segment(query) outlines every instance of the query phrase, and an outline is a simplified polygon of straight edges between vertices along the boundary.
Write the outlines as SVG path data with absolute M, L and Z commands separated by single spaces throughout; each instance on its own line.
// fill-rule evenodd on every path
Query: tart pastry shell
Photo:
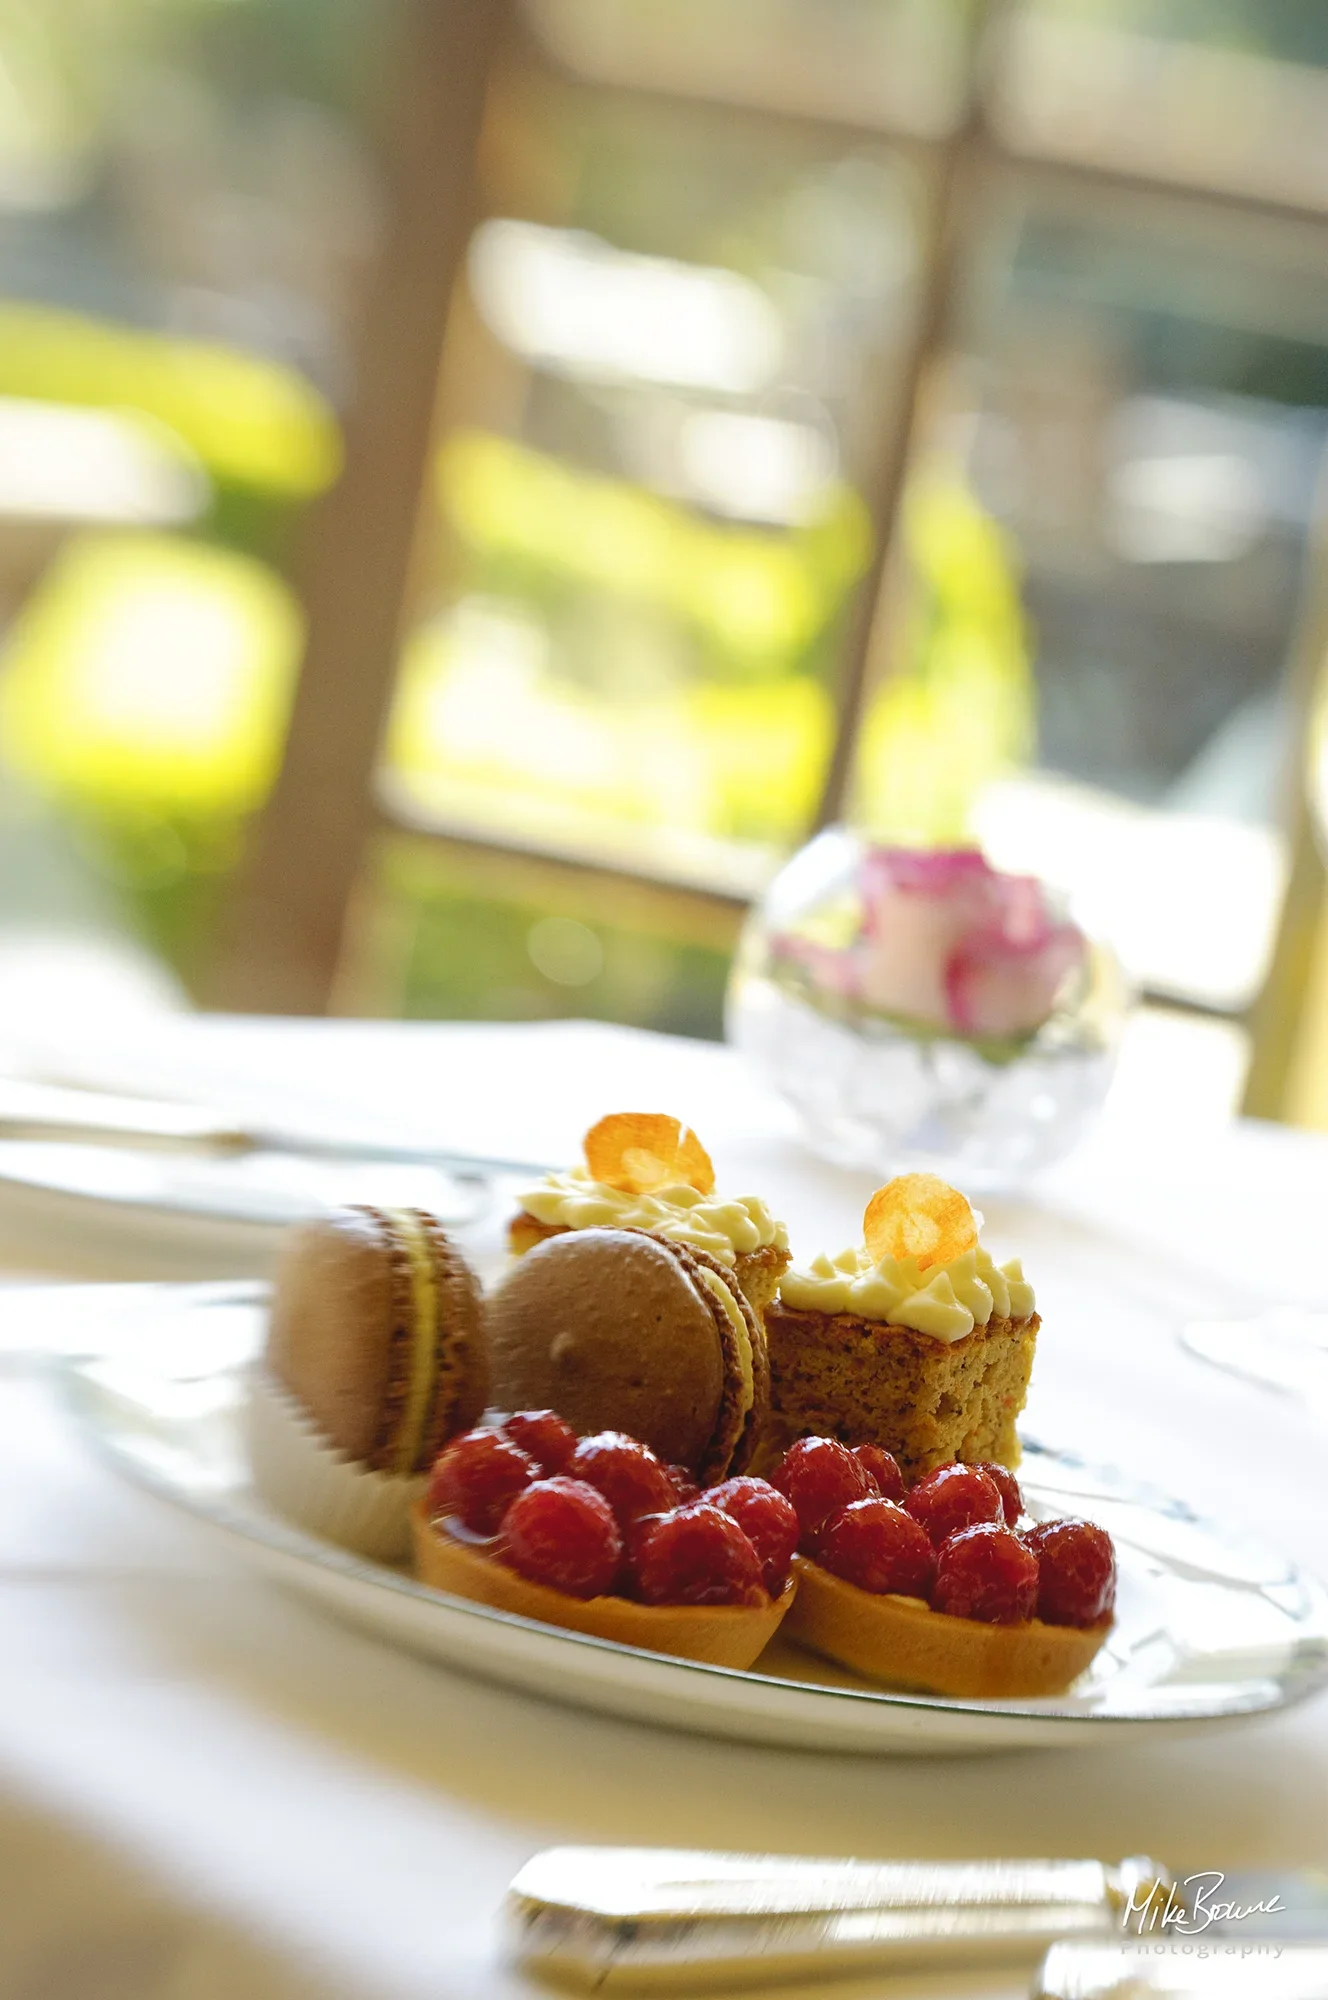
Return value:
M 701 1606 L 647 1606 L 614 1595 L 582 1600 L 525 1579 L 493 1557 L 458 1540 L 430 1520 L 421 1501 L 412 1510 L 417 1577 L 432 1588 L 504 1611 L 621 1644 L 738 1670 L 752 1666 L 783 1621 L 797 1588 L 791 1577 L 780 1598 L 763 1607 Z
M 801 1556 L 793 1562 L 799 1588 L 784 1629 L 785 1636 L 872 1679 L 930 1693 L 973 1699 L 1030 1698 L 1063 1693 L 1090 1664 L 1111 1630 L 1111 1619 L 1089 1628 L 1047 1625 L 1035 1619 L 1014 1625 L 996 1625 L 940 1613 L 913 1598 L 868 1593 Z

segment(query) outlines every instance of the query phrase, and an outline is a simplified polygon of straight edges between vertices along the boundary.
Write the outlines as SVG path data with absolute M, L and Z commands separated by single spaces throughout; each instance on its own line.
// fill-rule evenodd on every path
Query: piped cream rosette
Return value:
M 781 1298 L 788 1306 L 831 1314 L 848 1313 L 864 1319 L 908 1327 L 950 1344 L 966 1337 L 977 1327 L 985 1327 L 993 1316 L 1019 1321 L 1032 1315 L 1036 1300 L 1017 1257 L 998 1265 L 980 1244 L 938 1268 L 921 1269 L 916 1259 L 886 1257 L 875 1263 L 865 1249 L 847 1249 L 834 1258 L 819 1254 L 805 1270 L 794 1266 L 781 1280 Z
M 750 1254 L 768 1246 L 787 1248 L 787 1232 L 759 1197 L 720 1198 L 685 1184 L 667 1185 L 650 1192 L 617 1188 L 595 1182 L 583 1168 L 550 1174 L 543 1182 L 521 1191 L 517 1198 L 523 1211 L 547 1227 L 574 1230 L 604 1227 L 639 1229 L 704 1251 L 731 1268 L 737 1255 Z
M 655 1113 L 613 1113 L 599 1120 L 584 1136 L 584 1165 L 551 1175 L 517 1196 L 522 1213 L 548 1230 L 637 1229 L 700 1250 L 731 1269 L 738 1259 L 771 1250 L 787 1255 L 787 1232 L 758 1197 L 721 1198 L 716 1192 L 713 1162 L 694 1132 L 670 1115 Z
M 899 1176 L 875 1193 L 864 1217 L 864 1245 L 830 1257 L 822 1253 L 806 1268 L 793 1268 L 781 1279 L 780 1298 L 789 1308 L 839 1314 L 906 1327 L 952 1345 L 995 1319 L 1025 1321 L 1035 1312 L 1035 1297 L 1017 1257 L 998 1265 L 978 1239 L 984 1218 L 955 1190 L 927 1173 Z

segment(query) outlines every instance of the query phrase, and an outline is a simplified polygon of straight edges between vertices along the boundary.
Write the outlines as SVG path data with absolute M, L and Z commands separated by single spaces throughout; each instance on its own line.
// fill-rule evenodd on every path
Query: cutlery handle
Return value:
M 1118 1924 L 1129 1901 L 1166 1873 L 1143 1857 L 1109 1868 L 1097 1861 L 865 1862 L 636 1849 L 560 1848 L 539 1853 L 518 1873 L 509 1891 L 508 1912 L 517 1954 L 526 1965 L 582 1984 L 620 1988 L 749 1983 L 898 1963 L 947 1963 L 1012 1954 L 1032 1957 L 1049 1942 L 1069 1935 L 1102 1935 Z
M 204 1107 L 90 1090 L 71 1089 L 22 1079 L 4 1079 L 0 1081 L 0 1136 L 64 1140 L 72 1142 L 240 1151 L 252 1148 L 253 1135 L 218 1118 Z
M 499 1176 L 538 1178 L 550 1171 L 549 1165 L 461 1151 L 443 1144 L 331 1136 L 235 1123 L 202 1105 L 0 1077 L 0 1137 L 227 1155 L 272 1151 L 318 1160 L 386 1163 L 423 1166 L 455 1179 L 488 1182 Z

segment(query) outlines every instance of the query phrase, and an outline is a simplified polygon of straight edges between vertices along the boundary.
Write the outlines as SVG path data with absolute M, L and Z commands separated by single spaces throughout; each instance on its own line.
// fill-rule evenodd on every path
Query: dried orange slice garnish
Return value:
M 924 1172 L 899 1176 L 874 1193 L 864 1215 L 864 1238 L 873 1261 L 915 1259 L 920 1269 L 946 1264 L 976 1246 L 979 1237 L 973 1211 L 963 1195 L 936 1176 Z
M 593 1180 L 626 1192 L 648 1193 L 667 1186 L 688 1185 L 705 1195 L 714 1191 L 714 1170 L 710 1158 L 694 1133 L 675 1118 L 663 1114 L 619 1113 L 602 1118 L 585 1134 L 584 1149 L 587 1168 Z

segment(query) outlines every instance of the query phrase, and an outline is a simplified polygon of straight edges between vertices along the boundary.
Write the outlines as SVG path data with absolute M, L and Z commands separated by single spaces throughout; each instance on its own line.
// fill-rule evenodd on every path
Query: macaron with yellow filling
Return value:
M 249 1444 L 255 1486 L 281 1513 L 338 1544 L 387 1561 L 405 1557 L 410 1541 L 409 1508 L 430 1465 L 449 1438 L 473 1426 L 486 1404 L 487 1378 L 479 1281 L 436 1219 L 423 1210 L 355 1207 L 337 1210 L 290 1233 L 277 1268 L 264 1355 L 250 1385 Z
M 705 1252 L 666 1238 L 631 1229 L 589 1228 L 550 1237 L 526 1253 L 487 1304 L 493 1403 L 503 1411 L 551 1406 L 583 1435 L 612 1428 L 641 1439 L 668 1463 L 683 1466 L 705 1486 L 742 1472 L 749 1462 L 769 1407 L 769 1366 L 764 1331 L 731 1271 Z

